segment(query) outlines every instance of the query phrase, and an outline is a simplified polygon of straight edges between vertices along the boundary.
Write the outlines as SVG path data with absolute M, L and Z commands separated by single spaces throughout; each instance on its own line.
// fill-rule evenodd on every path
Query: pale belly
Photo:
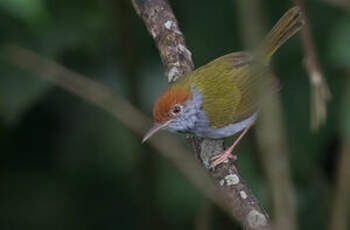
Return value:
M 194 134 L 198 136 L 203 137 L 217 139 L 232 136 L 241 131 L 248 126 L 252 125 L 255 121 L 257 116 L 257 112 L 255 113 L 249 117 L 239 122 L 231 124 L 227 126 L 220 128 L 214 128 L 209 126 L 205 115 L 203 114 L 199 117 L 202 122 L 198 122 L 195 126 L 191 131 Z

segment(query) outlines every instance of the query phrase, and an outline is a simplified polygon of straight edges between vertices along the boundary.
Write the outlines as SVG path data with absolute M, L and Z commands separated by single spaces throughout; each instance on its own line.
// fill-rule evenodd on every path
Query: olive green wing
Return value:
M 206 112 L 212 127 L 218 128 L 226 126 L 230 124 L 238 122 L 248 117 L 257 111 L 259 102 L 258 90 L 264 83 L 265 75 L 269 73 L 268 68 L 255 62 L 248 53 L 239 52 L 227 55 L 219 58 L 198 69 L 191 74 L 190 78 L 195 88 L 201 92 L 203 99 L 202 109 Z

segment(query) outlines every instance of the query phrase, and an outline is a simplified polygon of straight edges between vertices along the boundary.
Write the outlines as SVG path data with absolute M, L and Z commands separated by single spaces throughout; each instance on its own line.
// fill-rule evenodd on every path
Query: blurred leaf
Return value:
M 17 17 L 22 19 L 32 21 L 30 22 L 37 21 L 43 14 L 47 15 L 45 11 L 43 0 L 1 0 L 0 3 L 0 7 L 4 8 L 7 11 L 15 17 Z

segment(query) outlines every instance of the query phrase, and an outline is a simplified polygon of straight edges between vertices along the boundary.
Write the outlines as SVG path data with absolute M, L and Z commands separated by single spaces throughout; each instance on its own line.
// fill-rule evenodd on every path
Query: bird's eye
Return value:
M 173 108 L 171 112 L 173 115 L 178 115 L 182 110 L 182 106 L 176 104 Z

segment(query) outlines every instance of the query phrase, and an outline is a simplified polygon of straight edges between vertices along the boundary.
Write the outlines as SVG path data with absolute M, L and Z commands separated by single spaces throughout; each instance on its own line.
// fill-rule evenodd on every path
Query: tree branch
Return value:
M 296 4 L 300 6 L 303 12 L 305 23 L 304 27 L 301 32 L 302 36 L 302 43 L 304 51 L 304 61 L 305 67 L 308 73 L 309 79 L 311 86 L 311 127 L 314 131 L 316 129 L 326 121 L 327 113 L 327 103 L 331 98 L 331 94 L 326 81 L 321 70 L 317 53 L 315 48 L 314 41 L 312 35 L 310 22 L 305 12 L 304 4 L 304 0 L 293 0 Z
M 195 152 L 203 166 L 207 169 L 211 177 L 220 189 L 226 195 L 227 203 L 231 207 L 230 214 L 246 229 L 270 229 L 269 217 L 262 207 L 260 207 L 257 200 L 247 187 L 233 162 L 224 163 L 216 168 L 214 171 L 209 171 L 209 166 L 211 157 L 223 151 L 223 140 L 212 140 L 199 138 L 191 136 L 187 138 L 189 139 Z M 148 31 L 154 39 L 161 56 L 162 62 L 165 68 L 165 73 L 169 82 L 174 81 L 184 74 L 189 73 L 193 68 L 193 64 L 190 51 L 186 47 L 183 35 L 181 33 L 176 19 L 169 4 L 163 0 L 132 0 L 135 9 L 138 14 L 144 21 Z
M 177 80 L 181 76 L 192 71 L 194 67 L 191 56 L 191 52 L 187 48 L 182 34 L 179 28 L 178 23 L 169 4 L 165 1 L 161 0 L 132 0 L 133 5 L 138 15 L 141 16 L 149 32 L 153 38 L 159 51 L 162 62 L 165 69 L 165 74 L 170 82 Z

